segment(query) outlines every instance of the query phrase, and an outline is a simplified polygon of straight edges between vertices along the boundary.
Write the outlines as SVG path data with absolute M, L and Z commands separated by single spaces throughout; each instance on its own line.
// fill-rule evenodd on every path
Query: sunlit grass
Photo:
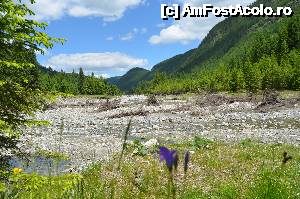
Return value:
M 292 146 L 275 144 L 266 144 L 254 143 L 248 140 L 235 144 L 227 144 L 215 142 L 206 142 L 202 141 L 198 143 L 206 143 L 204 148 L 202 144 L 200 147 L 195 146 L 195 142 L 168 146 L 169 148 L 178 150 L 180 160 L 179 165 L 179 169 L 175 175 L 176 198 L 300 198 L 300 148 L 296 146 Z M 157 154 L 150 154 L 143 156 L 134 156 L 130 147 L 124 155 L 122 166 L 119 172 L 117 168 L 118 157 L 107 163 L 96 163 L 79 175 L 73 174 L 55 177 L 43 177 L 32 174 L 22 174 L 12 175 L 13 180 L 11 184 L 3 194 L 7 198 L 168 198 L 167 193 L 168 175 L 167 168 L 160 162 Z M 183 156 L 186 150 L 191 150 L 191 159 L 188 172 L 186 176 L 183 175 Z M 285 164 L 282 163 L 284 151 L 294 158 Z

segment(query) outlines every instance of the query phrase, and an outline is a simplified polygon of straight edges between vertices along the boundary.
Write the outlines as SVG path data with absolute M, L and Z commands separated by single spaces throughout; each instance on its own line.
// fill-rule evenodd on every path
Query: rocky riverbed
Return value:
M 110 158 L 113 153 L 121 150 L 122 137 L 130 119 L 132 119 L 132 124 L 129 133 L 129 141 L 137 139 L 145 142 L 154 138 L 161 142 L 171 142 L 192 139 L 195 135 L 210 139 L 231 142 L 237 142 L 248 138 L 265 143 L 284 143 L 300 145 L 300 102 L 299 98 L 277 101 L 273 103 L 262 103 L 260 99 L 240 98 L 231 98 L 219 95 L 198 96 L 194 95 L 186 95 L 184 96 L 165 96 L 157 98 L 158 103 L 151 103 L 146 96 L 126 96 L 110 99 L 104 99 L 87 97 L 59 99 L 55 104 L 51 104 L 46 111 L 36 113 L 36 120 L 49 120 L 52 125 L 28 128 L 22 139 L 22 147 L 31 153 L 41 150 L 60 152 L 66 154 L 70 157 L 69 167 L 80 169 L 93 162 Z

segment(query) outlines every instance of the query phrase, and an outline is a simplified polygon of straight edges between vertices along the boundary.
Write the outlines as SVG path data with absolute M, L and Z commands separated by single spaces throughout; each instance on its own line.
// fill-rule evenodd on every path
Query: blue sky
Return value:
M 87 74 L 94 72 L 95 74 L 110 77 L 123 74 L 133 67 L 142 67 L 150 70 L 157 63 L 178 54 L 197 47 L 211 28 L 222 19 L 214 17 L 199 19 L 186 19 L 179 21 L 163 21 L 160 17 L 160 7 L 161 3 L 178 3 L 183 4 L 188 2 L 196 6 L 205 3 L 211 3 L 217 6 L 226 6 L 239 4 L 246 5 L 252 2 L 252 0 L 240 1 L 242 0 L 219 0 L 215 1 L 203 0 L 181 0 L 164 2 L 159 0 L 65 0 L 37 0 L 37 4 L 29 6 L 36 12 L 35 20 L 46 21 L 49 25 L 46 31 L 49 35 L 64 38 L 68 41 L 63 46 L 58 44 L 52 49 L 47 51 L 45 56 L 38 55 L 38 59 L 41 64 L 46 66 L 50 66 L 55 69 L 70 72 L 74 69 L 77 71 L 79 67 L 83 67 Z

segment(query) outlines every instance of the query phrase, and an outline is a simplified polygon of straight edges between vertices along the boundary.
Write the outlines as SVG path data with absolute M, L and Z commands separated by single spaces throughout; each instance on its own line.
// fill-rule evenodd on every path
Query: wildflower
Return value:
M 178 153 L 176 152 L 174 156 L 174 161 L 173 159 L 174 162 L 173 163 L 175 171 L 177 171 L 179 159 Z
M 171 152 L 168 148 L 164 147 L 159 147 L 160 151 L 160 162 L 164 161 L 165 159 L 166 163 L 166 164 L 170 172 L 172 172 L 173 166 L 174 166 L 176 170 L 178 163 L 178 155 L 176 151 L 177 150 L 171 150 Z
M 190 161 L 190 153 L 188 150 L 185 154 L 184 161 L 184 172 L 187 173 L 189 161 Z
M 15 175 L 16 174 L 22 173 L 23 170 L 20 168 L 13 168 L 12 171 Z

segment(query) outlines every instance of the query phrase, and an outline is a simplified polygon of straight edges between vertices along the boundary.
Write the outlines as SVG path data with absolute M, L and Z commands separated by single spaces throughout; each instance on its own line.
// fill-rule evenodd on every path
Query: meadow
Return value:
M 28 174 L 16 172 L 9 175 L 9 186 L 1 185 L 1 198 L 101 198 L 198 198 L 300 198 L 300 147 L 281 144 L 266 144 L 253 142 L 249 139 L 234 144 L 221 142 L 214 142 L 197 136 L 192 142 L 169 145 L 170 149 L 176 149 L 179 155 L 179 162 L 177 170 L 173 170 L 174 192 L 170 192 L 169 171 L 164 161 L 160 163 L 157 146 L 146 153 L 133 153 L 138 144 L 126 145 L 122 162 L 118 170 L 120 154 L 115 154 L 109 162 L 96 162 L 80 174 L 66 174 L 58 176 L 41 176 L 34 174 Z M 191 152 L 186 173 L 184 171 L 184 154 L 187 150 Z M 282 155 L 286 152 L 287 156 Z

